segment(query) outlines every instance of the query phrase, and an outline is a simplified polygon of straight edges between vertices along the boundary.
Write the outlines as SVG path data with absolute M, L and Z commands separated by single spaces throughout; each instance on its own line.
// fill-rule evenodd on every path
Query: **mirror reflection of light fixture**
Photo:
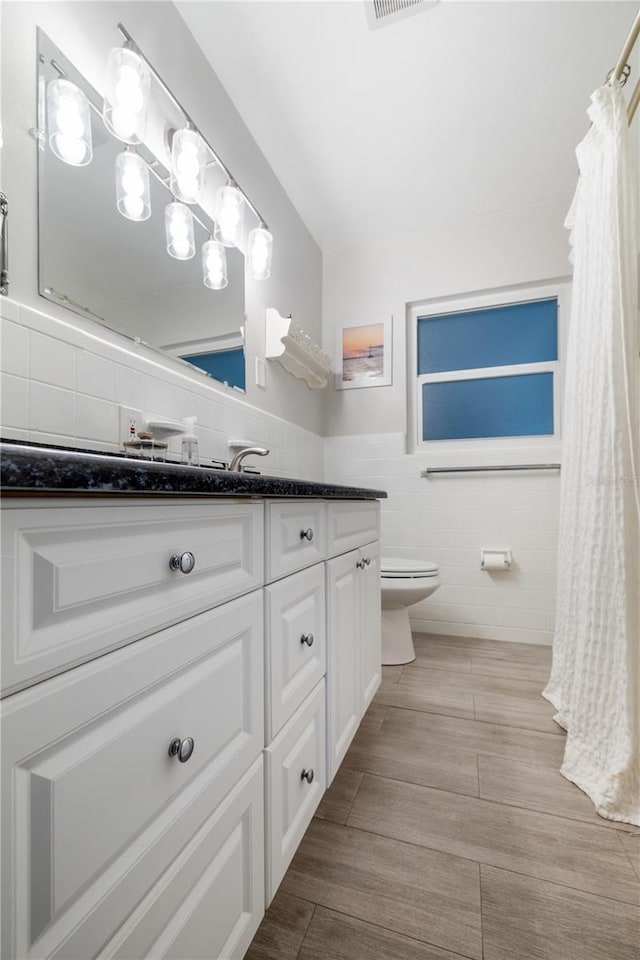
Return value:
M 140 155 L 128 149 L 116 156 L 116 202 L 118 211 L 125 217 L 134 221 L 143 221 L 148 219 L 151 214 L 149 172 L 147 165 Z
M 226 252 L 225 247 L 219 242 L 213 239 L 209 239 L 202 247 L 203 283 L 211 289 L 218 290 L 223 289 L 228 285 Z
M 191 259 L 195 253 L 194 227 L 193 216 L 188 206 L 179 202 L 170 202 L 165 209 L 165 226 L 167 249 L 168 254 L 178 260 Z
M 60 78 L 50 82 L 47 86 L 47 120 L 49 144 L 54 154 L 65 163 L 77 166 L 84 166 L 91 162 L 93 156 L 91 126 L 88 100 L 82 90 L 67 79 Z
M 242 237 L 245 200 L 241 191 L 231 183 L 218 189 L 216 194 L 215 225 L 214 238 L 227 247 L 239 246 Z
M 123 142 L 131 144 L 140 144 L 143 137 L 150 90 L 150 72 L 146 62 L 133 50 L 126 47 L 119 47 L 111 50 L 108 58 L 103 111 L 104 122 L 112 134 Z
M 268 279 L 271 275 L 271 267 L 273 238 L 270 232 L 262 225 L 251 230 L 248 236 L 247 255 L 250 274 L 254 280 Z
M 204 181 L 206 169 L 206 154 L 203 140 L 197 131 L 188 127 L 174 131 L 171 143 L 171 191 L 177 199 L 185 203 L 193 204 L 198 202 Z

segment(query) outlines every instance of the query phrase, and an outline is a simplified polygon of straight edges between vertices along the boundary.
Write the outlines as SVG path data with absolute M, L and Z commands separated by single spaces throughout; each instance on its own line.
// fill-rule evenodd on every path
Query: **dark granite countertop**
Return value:
M 3 495 L 112 495 L 201 496 L 363 499 L 387 498 L 384 491 L 248 473 L 234 473 L 208 466 L 193 467 L 169 462 L 160 462 L 134 457 L 12 441 L 0 441 L 0 482 Z

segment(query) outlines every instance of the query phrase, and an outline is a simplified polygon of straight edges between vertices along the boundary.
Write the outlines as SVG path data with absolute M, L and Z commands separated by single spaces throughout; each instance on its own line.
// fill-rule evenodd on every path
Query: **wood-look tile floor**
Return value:
M 640 829 L 600 819 L 586 795 L 559 774 L 565 735 L 553 721 L 553 708 L 540 696 L 551 666 L 549 647 L 422 635 L 415 637 L 417 660 L 409 666 L 383 668 L 383 682 L 333 783 L 325 795 L 247 954 L 248 960 L 572 960 L 640 960 Z

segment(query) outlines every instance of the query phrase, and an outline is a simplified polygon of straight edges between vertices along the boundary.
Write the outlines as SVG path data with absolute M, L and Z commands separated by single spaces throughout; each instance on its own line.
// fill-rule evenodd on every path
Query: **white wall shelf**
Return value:
M 291 317 L 283 317 L 273 308 L 266 308 L 266 339 L 265 354 L 267 359 L 276 360 L 293 376 L 303 379 L 311 389 L 320 389 L 325 387 L 329 381 L 331 366 L 331 359 Z

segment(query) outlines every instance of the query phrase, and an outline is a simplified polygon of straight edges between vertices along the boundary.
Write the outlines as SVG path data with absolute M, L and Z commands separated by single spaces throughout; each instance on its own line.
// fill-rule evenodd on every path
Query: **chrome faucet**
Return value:
M 252 455 L 265 456 L 269 454 L 269 449 L 255 446 L 256 447 L 247 447 L 236 453 L 230 462 L 228 467 L 229 471 L 238 472 L 243 472 L 243 461 L 247 456 Z

